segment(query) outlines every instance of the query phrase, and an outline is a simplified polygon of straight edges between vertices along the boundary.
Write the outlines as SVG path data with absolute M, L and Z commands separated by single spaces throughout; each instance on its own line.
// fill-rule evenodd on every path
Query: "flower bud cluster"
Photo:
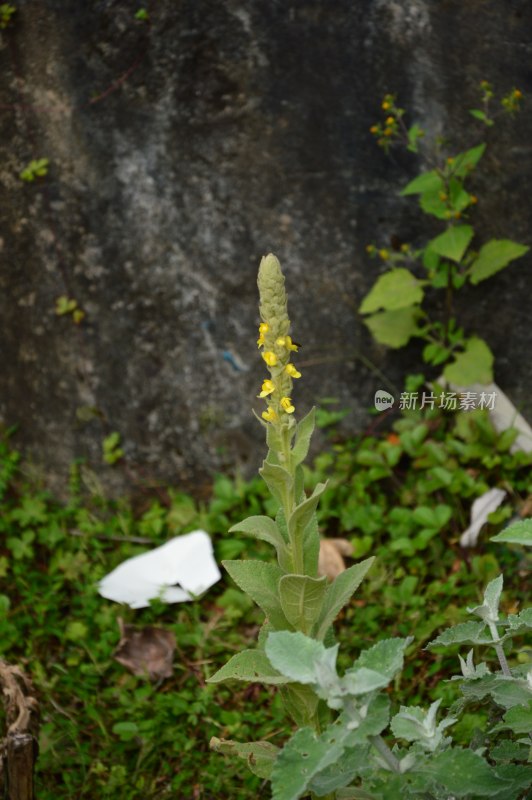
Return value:
M 260 298 L 260 313 L 262 321 L 259 327 L 259 336 L 257 342 L 262 357 L 269 371 L 270 377 L 264 380 L 258 396 L 266 401 L 267 409 L 261 414 L 264 420 L 271 423 L 286 422 L 295 410 L 291 397 L 293 379 L 301 378 L 301 374 L 290 361 L 291 352 L 297 352 L 299 346 L 293 342 L 289 334 L 290 326 L 287 310 L 287 298 L 284 286 L 284 279 L 278 259 L 271 254 L 262 259 L 259 270 L 258 283 Z

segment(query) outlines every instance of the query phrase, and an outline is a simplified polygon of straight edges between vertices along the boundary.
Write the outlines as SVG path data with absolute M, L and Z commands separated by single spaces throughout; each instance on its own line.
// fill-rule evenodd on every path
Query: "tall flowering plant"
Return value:
M 306 797 L 334 800 L 395 800 L 399 797 L 438 800 L 494 798 L 498 800 L 522 800 L 532 783 L 532 768 L 517 762 L 530 739 L 510 739 L 532 730 L 532 671 L 509 665 L 502 647 L 507 640 L 532 628 L 532 608 L 505 618 L 499 612 L 502 575 L 487 586 L 482 604 L 467 611 L 478 620 L 452 627 L 428 646 L 468 644 L 493 648 L 501 670 L 493 673 L 485 662 L 475 663 L 473 650 L 460 661 L 464 700 L 454 705 L 453 714 L 438 720 L 439 699 L 428 709 L 408 705 L 392 715 L 389 688 L 403 667 L 404 654 L 414 637 L 384 639 L 359 654 L 352 667 L 339 676 L 336 665 L 338 649 L 331 624 L 357 589 L 374 559 L 370 558 L 340 573 L 331 583 L 318 575 L 319 534 L 315 511 L 326 484 L 318 484 L 310 496 L 305 493 L 302 464 L 307 454 L 314 425 L 314 410 L 297 422 L 292 395 L 293 380 L 302 376 L 290 358 L 299 348 L 291 337 L 283 275 L 277 257 L 269 255 L 261 260 L 258 279 L 261 318 L 258 346 L 269 373 L 258 394 L 267 404 L 259 419 L 264 426 L 268 451 L 260 472 L 278 506 L 276 517 L 252 516 L 230 529 L 268 542 L 275 549 L 276 561 L 242 560 L 224 561 L 224 566 L 239 587 L 253 599 L 266 615 L 255 648 L 236 654 L 209 679 L 210 684 L 233 680 L 275 685 L 282 694 L 286 710 L 298 727 L 281 750 L 269 741 L 239 742 L 212 738 L 211 748 L 244 759 L 255 774 L 271 781 L 272 800 L 295 800 Z M 484 753 L 488 746 L 472 749 L 454 745 L 446 733 L 471 700 L 490 702 L 498 711 L 500 724 L 493 729 L 495 746 L 487 759 Z M 506 541 L 532 544 L 532 525 Z

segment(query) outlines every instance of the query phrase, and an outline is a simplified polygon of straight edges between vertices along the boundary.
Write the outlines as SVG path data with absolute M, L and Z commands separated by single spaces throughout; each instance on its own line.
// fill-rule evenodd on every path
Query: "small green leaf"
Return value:
M 487 144 L 483 143 L 458 155 L 454 158 L 454 162 L 452 170 L 453 174 L 459 177 L 465 177 L 472 171 L 484 154 Z
M 207 679 L 207 683 L 220 683 L 229 680 L 235 680 L 276 685 L 280 685 L 288 682 L 286 678 L 273 668 L 267 658 L 266 654 L 262 650 L 257 649 L 253 650 L 245 650 L 235 655 L 220 669 L 212 676 Z
M 423 173 L 418 176 L 410 182 L 407 185 L 400 193 L 400 196 L 405 196 L 419 194 L 423 194 L 427 192 L 438 192 L 443 190 L 444 186 L 443 180 L 435 170 L 429 172 Z
M 269 742 L 263 741 L 244 743 L 212 737 L 210 743 L 210 748 L 225 755 L 234 755 L 246 761 L 249 768 L 254 774 L 263 779 L 269 779 L 272 771 L 273 765 L 280 751 L 280 749 Z
M 395 268 L 380 276 L 360 306 L 360 313 L 365 314 L 374 312 L 380 309 L 391 310 L 412 306 L 421 302 L 424 295 L 421 282 L 408 270 L 404 268 Z
M 521 257 L 527 253 L 530 247 L 509 240 L 491 240 L 482 247 L 477 257 L 469 269 L 469 275 L 471 283 L 475 285 L 484 280 L 485 280 L 504 268 L 512 261 Z
M 289 572 L 293 567 L 283 536 L 276 522 L 270 518 L 265 516 L 251 516 L 230 528 L 229 533 L 237 532 L 246 534 L 253 537 L 267 542 L 274 546 L 276 550 L 279 563 L 282 569 Z
M 479 383 L 485 385 L 491 383 L 493 379 L 492 367 L 494 359 L 492 352 L 484 341 L 476 337 L 471 337 L 465 343 L 465 350 L 457 355 L 454 361 L 445 367 L 443 375 L 447 381 L 460 387 L 467 387 L 474 383 Z
M 376 558 L 371 557 L 361 562 L 354 565 L 338 575 L 334 580 L 327 588 L 321 613 L 317 623 L 316 637 L 321 640 L 324 638 L 329 628 L 342 608 L 346 605 L 360 584 Z
M 130 741 L 136 737 L 139 731 L 137 724 L 133 722 L 128 721 L 124 721 L 115 723 L 112 728 L 112 732 L 118 736 L 120 740 L 125 742 Z
M 326 483 L 318 483 L 314 489 L 311 495 L 298 505 L 296 507 L 288 519 L 288 531 L 290 541 L 296 543 L 304 536 L 305 530 L 310 523 L 315 512 L 320 498 L 326 487 Z
M 488 126 L 492 126 L 494 124 L 492 120 L 487 116 L 485 112 L 479 109 L 472 109 L 468 111 L 473 117 L 483 122 Z
M 532 546 L 532 519 L 525 519 L 509 526 L 495 536 L 491 537 L 491 541 L 499 542 L 503 542 L 525 546 Z
M 420 311 L 419 306 L 408 306 L 408 307 L 387 311 L 378 312 L 365 319 L 365 323 L 378 343 L 397 349 L 406 345 L 411 338 L 419 333 L 418 321 L 420 317 Z
M 273 464 L 269 461 L 265 460 L 262 467 L 259 470 L 260 475 L 266 483 L 273 497 L 280 503 L 282 503 L 285 487 L 290 487 L 292 484 L 292 476 L 286 469 L 277 464 Z
M 292 451 L 292 456 L 295 464 L 299 464 L 304 461 L 308 453 L 311 439 L 315 426 L 315 410 L 313 407 L 300 421 L 297 425 L 295 435 L 295 442 Z
M 452 227 L 428 243 L 427 247 L 438 255 L 456 262 L 460 262 L 475 233 L 470 225 L 461 225 Z
M 474 614 L 486 622 L 497 622 L 499 618 L 499 604 L 503 586 L 503 577 L 502 574 L 490 582 L 486 588 L 484 594 L 484 599 L 482 605 L 467 609 L 469 613 Z
M 304 575 L 292 574 L 281 577 L 279 583 L 279 590 L 280 604 L 285 617 L 292 626 L 306 634 L 310 633 L 322 609 L 324 597 L 327 587 L 327 577 L 315 578 Z

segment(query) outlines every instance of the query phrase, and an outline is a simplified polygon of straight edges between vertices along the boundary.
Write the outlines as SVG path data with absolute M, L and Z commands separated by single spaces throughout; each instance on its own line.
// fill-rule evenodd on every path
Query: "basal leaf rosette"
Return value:
M 301 374 L 290 361 L 291 353 L 297 351 L 299 347 L 290 337 L 290 322 L 287 310 L 287 297 L 285 289 L 285 279 L 278 260 L 272 253 L 261 259 L 258 276 L 261 322 L 259 326 L 259 336 L 257 343 L 270 376 L 263 381 L 259 397 L 265 400 L 267 407 L 261 416 L 265 421 L 277 427 L 292 428 L 295 423 L 291 417 L 295 410 L 291 396 L 293 379 L 301 378 Z

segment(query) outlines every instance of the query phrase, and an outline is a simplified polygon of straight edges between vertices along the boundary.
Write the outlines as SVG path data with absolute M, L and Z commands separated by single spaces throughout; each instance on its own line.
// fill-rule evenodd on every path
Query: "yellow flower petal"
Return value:
M 292 403 L 291 398 L 287 397 L 283 397 L 280 402 L 280 404 L 284 411 L 289 414 L 294 413 L 295 409 L 295 408 Z
M 267 351 L 263 353 L 262 352 L 262 356 L 267 365 L 271 367 L 275 366 L 277 363 L 277 356 L 271 351 Z
M 267 411 L 262 412 L 262 418 L 267 421 L 270 422 L 276 421 L 275 420 L 277 416 L 273 408 L 272 407 L 268 407 Z
M 262 386 L 262 390 L 258 396 L 262 399 L 272 393 L 275 389 L 275 385 L 272 381 L 267 379 L 263 382 Z
M 296 379 L 301 377 L 301 372 L 299 372 L 293 364 L 289 363 L 290 364 L 287 364 L 285 368 L 285 372 L 291 377 Z
M 269 325 L 266 323 L 261 323 L 259 326 L 259 333 L 261 336 L 268 332 L 269 330 Z

